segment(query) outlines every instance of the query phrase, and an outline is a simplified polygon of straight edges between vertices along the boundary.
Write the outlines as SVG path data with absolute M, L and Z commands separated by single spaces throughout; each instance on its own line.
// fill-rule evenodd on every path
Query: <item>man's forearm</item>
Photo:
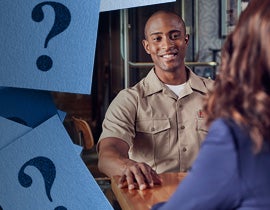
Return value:
M 99 156 L 98 167 L 100 171 L 104 173 L 108 176 L 110 177 L 116 175 L 122 175 L 123 169 L 124 171 L 127 163 L 127 162 L 131 161 L 128 157 L 128 149 L 129 149 L 128 145 L 124 142 L 118 139 L 112 138 L 108 139 L 110 138 L 102 140 L 99 144 Z

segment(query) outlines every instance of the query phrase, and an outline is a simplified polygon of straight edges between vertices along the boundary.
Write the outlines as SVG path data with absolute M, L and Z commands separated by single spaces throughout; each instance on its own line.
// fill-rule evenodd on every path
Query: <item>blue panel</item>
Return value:
M 42 123 L 48 119 L 52 116 L 58 113 L 58 111 L 51 96 L 50 92 L 46 91 L 32 90 L 28 89 L 6 88 L 2 88 L 0 91 L 0 96 L 1 100 L 0 107 L 0 116 L 4 117 L 17 122 L 33 128 Z
M 56 115 L 7 146 L 0 150 L 0 206 L 3 210 L 14 209 L 29 209 L 42 210 L 46 209 L 69 210 L 83 210 L 87 209 L 100 210 L 113 210 L 113 209 L 90 172 L 75 149 L 73 144 L 60 120 Z
M 25 88 L 66 92 L 90 94 L 91 90 L 92 75 L 94 60 L 99 13 L 100 0 L 86 0 L 74 1 L 62 0 L 55 2 L 51 1 L 29 0 L 1 0 L 0 5 L 0 54 L 0 86 Z
M 111 0 L 101 0 L 100 5 L 100 10 L 101 12 L 105 11 L 109 11 L 113 10 L 129 8 L 143 6 L 156 4 L 172 2 L 174 2 L 177 0 L 135 0 L 113 0 L 113 5 Z

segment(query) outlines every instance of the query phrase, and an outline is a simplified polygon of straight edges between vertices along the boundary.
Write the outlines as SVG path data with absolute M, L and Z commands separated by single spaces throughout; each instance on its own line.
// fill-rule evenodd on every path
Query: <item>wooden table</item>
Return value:
M 142 191 L 136 189 L 134 190 L 129 190 L 126 188 L 122 189 L 118 188 L 117 184 L 120 177 L 118 176 L 112 178 L 111 181 L 111 186 L 116 198 L 120 205 L 122 209 L 123 210 L 149 210 L 153 204 L 164 201 L 168 200 L 168 199 L 175 191 L 178 185 L 182 180 L 185 177 L 186 173 L 165 173 L 160 175 L 163 181 L 162 185 L 156 185 L 152 188 L 147 189 Z

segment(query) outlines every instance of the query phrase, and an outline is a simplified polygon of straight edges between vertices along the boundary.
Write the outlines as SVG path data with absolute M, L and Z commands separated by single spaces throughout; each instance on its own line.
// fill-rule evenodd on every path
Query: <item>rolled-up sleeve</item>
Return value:
M 137 109 L 137 103 L 136 94 L 132 93 L 129 92 L 132 90 L 123 90 L 119 92 L 119 93 L 112 102 L 108 108 L 102 125 L 102 129 L 103 131 L 99 139 L 99 141 L 102 139 L 109 137 L 114 137 L 122 139 L 130 145 L 132 144 L 132 139 L 134 138 L 135 134 L 135 124 L 134 126 Z

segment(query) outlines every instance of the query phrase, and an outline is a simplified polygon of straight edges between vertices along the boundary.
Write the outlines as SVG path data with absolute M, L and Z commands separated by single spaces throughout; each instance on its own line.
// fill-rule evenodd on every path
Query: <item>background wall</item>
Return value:
M 212 51 L 209 49 L 220 49 L 222 45 L 224 39 L 220 38 L 220 16 L 219 1 L 215 0 L 198 0 L 199 6 L 198 19 L 199 21 L 198 25 L 199 29 L 198 33 L 199 41 L 198 57 L 198 61 L 212 61 Z

